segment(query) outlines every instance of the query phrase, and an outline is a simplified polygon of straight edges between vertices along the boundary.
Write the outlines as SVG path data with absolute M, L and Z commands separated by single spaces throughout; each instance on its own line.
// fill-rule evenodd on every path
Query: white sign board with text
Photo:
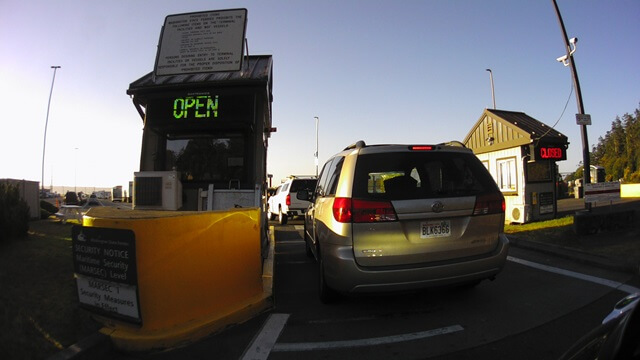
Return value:
M 97 308 L 109 313 L 119 314 L 129 318 L 136 319 L 140 319 L 140 311 L 138 305 L 137 290 L 137 286 L 116 283 L 105 281 L 76 274 L 79 303 Z
M 585 202 L 591 203 L 598 202 L 620 200 L 620 182 L 605 182 L 603 183 L 589 183 L 585 185 L 584 194 Z
M 155 76 L 210 72 L 239 71 L 242 65 L 243 47 L 246 29 L 247 9 L 224 10 L 179 14 L 167 16 L 162 30 L 156 59 Z

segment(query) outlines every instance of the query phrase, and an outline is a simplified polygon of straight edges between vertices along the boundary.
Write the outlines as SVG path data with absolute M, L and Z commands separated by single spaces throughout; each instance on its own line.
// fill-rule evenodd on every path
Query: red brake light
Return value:
M 391 221 L 397 221 L 397 216 L 391 202 L 385 201 L 371 201 L 346 198 L 335 198 L 333 205 L 333 214 L 336 221 L 343 223 L 353 222 L 356 223 L 365 223 Z
M 499 213 L 504 213 L 506 207 L 504 197 L 499 193 L 495 193 L 491 194 L 480 195 L 476 197 L 476 203 L 474 208 L 473 215 L 483 215 Z
M 422 145 L 418 146 L 411 146 L 410 149 L 416 151 L 426 151 L 433 150 L 433 146 L 427 145 Z
M 346 223 L 351 222 L 352 217 L 351 208 L 351 198 L 335 198 L 332 209 L 333 209 L 333 213 L 335 220 L 342 223 Z
M 291 198 L 290 194 L 287 194 L 286 197 L 285 202 L 287 206 L 290 206 L 291 204 Z
M 352 212 L 353 214 L 353 222 L 358 223 L 365 223 L 376 222 L 393 221 L 397 221 L 397 216 L 391 202 L 387 201 L 370 201 L 354 199 Z

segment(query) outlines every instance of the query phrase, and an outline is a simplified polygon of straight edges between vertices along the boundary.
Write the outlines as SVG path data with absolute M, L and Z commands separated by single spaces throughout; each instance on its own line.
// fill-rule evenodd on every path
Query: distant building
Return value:
M 551 219 L 556 216 L 558 195 L 557 182 L 559 178 L 556 162 L 566 160 L 566 153 L 569 143 L 567 137 L 556 130 L 524 113 L 486 108 L 464 140 L 464 144 L 475 153 L 492 175 L 505 197 L 506 207 L 505 222 L 525 223 L 530 221 Z

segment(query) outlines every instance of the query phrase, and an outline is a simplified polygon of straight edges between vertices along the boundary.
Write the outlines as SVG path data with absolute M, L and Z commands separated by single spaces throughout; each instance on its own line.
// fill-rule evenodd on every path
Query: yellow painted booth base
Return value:
M 235 209 L 228 211 L 197 212 L 133 211 L 102 207 L 91 209 L 83 218 L 83 226 L 133 230 L 135 237 L 138 295 L 142 325 L 132 324 L 102 316 L 96 318 L 105 325 L 101 332 L 110 336 L 115 346 L 123 351 L 140 351 L 159 350 L 188 344 L 232 324 L 243 322 L 272 306 L 271 270 L 263 271 L 260 242 L 262 224 L 259 209 Z M 272 267 L 272 260 L 268 259 L 264 264 Z

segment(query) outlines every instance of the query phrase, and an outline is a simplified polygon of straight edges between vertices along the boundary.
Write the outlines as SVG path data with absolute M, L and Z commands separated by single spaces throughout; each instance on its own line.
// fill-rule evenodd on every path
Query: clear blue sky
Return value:
M 274 60 L 274 86 L 273 121 L 278 130 L 270 140 L 268 169 L 276 183 L 287 174 L 314 174 L 315 128 L 314 115 L 320 118 L 319 164 L 347 145 L 361 139 L 369 143 L 436 143 L 453 139 L 462 140 L 486 108 L 492 107 L 488 67 L 493 70 L 497 109 L 523 112 L 551 126 L 559 119 L 556 129 L 569 137 L 568 160 L 559 163 L 562 172 L 574 171 L 582 159 L 580 129 L 575 123 L 576 96 L 569 97 L 572 84 L 570 69 L 555 61 L 566 49 L 551 1 L 505 0 L 434 1 L 350 0 L 328 1 L 159 1 L 3 0 L 0 4 L 0 101 L 2 128 L 0 132 L 0 177 L 41 180 L 43 136 L 53 65 L 58 65 L 49 119 L 44 184 L 109 187 L 127 184 L 139 167 L 142 122 L 126 92 L 128 85 L 153 69 L 160 30 L 166 15 L 198 11 L 238 8 L 248 8 L 247 36 L 250 54 L 271 54 Z M 634 111 L 640 103 L 640 0 L 558 0 L 569 37 L 579 37 L 575 59 L 580 79 L 586 112 L 592 115 L 593 125 L 588 128 L 590 146 L 607 132 L 615 118 Z M 566 112 L 560 117 L 568 100 Z

